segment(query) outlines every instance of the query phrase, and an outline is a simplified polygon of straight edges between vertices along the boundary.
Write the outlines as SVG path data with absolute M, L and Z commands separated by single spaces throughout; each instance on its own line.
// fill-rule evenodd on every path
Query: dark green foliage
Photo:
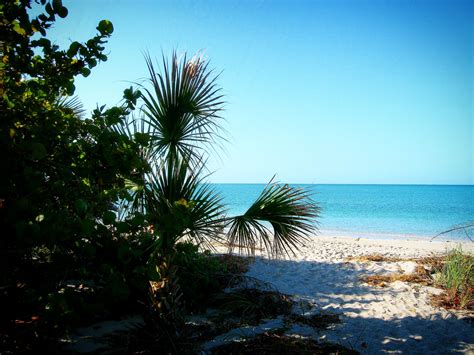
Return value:
M 176 253 L 173 260 L 174 264 L 177 268 L 177 275 L 183 296 L 183 301 L 185 308 L 189 311 L 203 310 L 208 306 L 211 299 L 215 293 L 221 289 L 220 279 L 217 277 L 225 271 L 225 267 L 221 261 L 217 258 L 212 256 L 208 253 L 200 253 L 196 245 L 189 243 L 179 243 L 176 247 Z
M 109 108 L 99 107 L 88 118 L 77 99 L 70 99 L 75 89 L 73 79 L 79 75 L 88 76 L 92 68 L 107 59 L 104 46 L 114 29 L 108 20 L 101 21 L 97 27 L 98 34 L 84 43 L 74 42 L 67 48 L 61 49 L 44 36 L 57 19 L 66 17 L 68 12 L 59 0 L 37 2 L 45 11 L 34 18 L 29 18 L 30 2 L 6 0 L 0 6 L 0 30 L 2 41 L 0 45 L 0 159 L 2 166 L 0 177 L 0 267 L 2 271 L 0 279 L 2 321 L 38 313 L 40 319 L 51 323 L 96 315 L 99 308 L 103 311 L 115 309 L 131 296 L 145 289 L 151 237 L 144 232 L 145 218 L 138 213 L 130 214 L 123 220 L 115 219 L 115 206 L 117 202 L 128 197 L 125 181 L 134 181 L 148 170 L 148 164 L 139 155 L 143 142 L 113 130 L 112 126 L 118 124 L 130 114 L 140 93 L 129 89 L 125 90 L 123 105 Z M 67 286 L 75 279 L 74 286 Z M 78 286 L 90 284 L 86 288 Z

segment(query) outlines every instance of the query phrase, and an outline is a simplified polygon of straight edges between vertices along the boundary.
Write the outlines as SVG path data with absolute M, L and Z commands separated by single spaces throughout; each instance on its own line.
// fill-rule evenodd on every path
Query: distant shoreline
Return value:
M 331 236 L 320 234 L 311 239 L 310 244 L 331 243 L 335 243 L 339 245 L 344 245 L 349 251 L 354 246 L 363 247 L 355 254 L 365 255 L 370 254 L 372 248 L 382 248 L 381 251 L 390 253 L 401 248 L 406 250 L 407 256 L 425 256 L 431 253 L 442 253 L 460 246 L 465 252 L 474 252 L 474 242 L 463 240 L 436 240 L 430 241 L 430 239 L 377 239 L 373 238 L 336 235 Z
M 323 233 L 331 236 L 338 235 L 353 237 L 366 237 L 371 239 L 422 240 L 429 240 L 438 234 L 455 226 L 468 223 L 474 219 L 474 186 L 451 185 L 364 185 L 320 184 L 322 185 L 299 185 L 310 190 L 312 199 L 322 208 L 318 220 L 318 226 Z M 228 207 L 227 216 L 233 216 L 244 213 L 258 197 L 265 188 L 265 184 L 212 184 L 212 188 L 223 198 L 223 203 Z M 460 241 L 469 240 L 462 229 L 438 237 L 434 240 L 447 240 Z M 474 238 L 474 231 L 469 232 Z
M 364 232 L 337 230 L 328 230 L 320 229 L 318 235 L 315 237 L 338 237 L 354 239 L 382 240 L 405 241 L 414 241 L 437 242 L 463 243 L 466 242 L 474 244 L 467 237 L 463 238 L 455 238 L 444 235 L 441 235 L 437 237 L 433 236 L 420 235 L 414 234 L 403 234 L 376 232 Z
M 322 186 L 320 185 L 329 186 L 434 186 L 447 187 L 451 186 L 470 187 L 474 187 L 474 184 L 457 184 L 453 183 L 447 184 L 440 184 L 418 183 L 313 183 L 291 182 L 286 182 L 277 180 L 276 182 L 280 184 L 296 185 L 311 186 Z M 267 185 L 269 182 L 210 182 L 209 185 Z

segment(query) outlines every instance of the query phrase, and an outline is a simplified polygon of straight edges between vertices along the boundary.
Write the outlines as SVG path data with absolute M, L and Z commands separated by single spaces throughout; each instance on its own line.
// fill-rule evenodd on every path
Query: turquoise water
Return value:
M 422 185 L 292 185 L 311 189 L 314 200 L 318 202 L 322 209 L 319 227 L 322 235 L 335 235 L 380 238 L 429 238 L 455 225 L 474 220 L 474 186 Z M 213 184 L 214 188 L 220 193 L 229 210 L 229 215 L 242 214 L 264 188 L 264 184 Z M 444 236 L 443 239 L 467 239 L 464 232 L 457 232 Z

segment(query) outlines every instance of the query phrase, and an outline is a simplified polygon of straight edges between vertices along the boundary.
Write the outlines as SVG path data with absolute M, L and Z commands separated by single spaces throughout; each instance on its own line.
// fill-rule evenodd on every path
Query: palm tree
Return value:
M 178 241 L 184 238 L 200 243 L 227 240 L 230 252 L 235 249 L 254 253 L 256 246 L 263 246 L 269 255 L 277 257 L 292 254 L 305 239 L 317 232 L 317 219 L 319 215 L 319 207 L 311 198 L 308 190 L 275 183 L 272 179 L 257 199 L 242 216 L 227 216 L 221 199 L 211 186 L 205 182 L 205 160 L 224 141 L 221 114 L 224 104 L 222 92 L 216 83 L 219 76 L 209 69 L 207 61 L 197 55 L 189 60 L 185 54 L 179 59 L 175 51 L 168 62 L 163 56 L 161 72 L 156 71 L 150 56 L 145 56 L 150 77 L 148 85 L 141 85 L 143 104 L 140 117 L 132 117 L 120 130 L 132 136 L 147 139 L 148 145 L 141 153 L 151 166 L 149 173 L 143 176 L 141 185 L 130 183 L 129 188 L 133 193 L 133 200 L 125 206 L 127 209 L 145 211 L 156 235 L 156 251 L 162 255 L 169 255 Z
M 236 248 L 239 252 L 246 251 L 254 253 L 257 246 L 263 246 L 270 255 L 276 257 L 290 255 L 304 240 L 317 231 L 318 206 L 310 197 L 309 191 L 275 183 L 271 180 L 254 203 L 241 216 L 227 216 L 225 207 L 220 197 L 206 181 L 205 162 L 210 153 L 217 151 L 224 140 L 221 114 L 224 103 L 221 90 L 216 83 L 218 77 L 208 66 L 208 62 L 198 55 L 189 60 L 185 55 L 180 58 L 174 52 L 169 62 L 163 57 L 161 72 L 156 71 L 150 56 L 145 57 L 150 77 L 147 85 L 140 85 L 142 105 L 139 117 L 130 117 L 116 129 L 144 143 L 140 153 L 151 168 L 137 182 L 125 181 L 132 198 L 121 205 L 126 214 L 136 212 L 144 214 L 153 231 L 154 242 L 149 263 L 155 265 L 160 276 L 160 281 L 150 281 L 151 310 L 156 316 L 152 318 L 156 327 L 167 334 L 177 333 L 181 323 L 180 288 L 173 262 L 177 243 L 184 238 L 199 244 L 207 243 L 212 249 L 213 241 L 227 241 L 230 252 Z

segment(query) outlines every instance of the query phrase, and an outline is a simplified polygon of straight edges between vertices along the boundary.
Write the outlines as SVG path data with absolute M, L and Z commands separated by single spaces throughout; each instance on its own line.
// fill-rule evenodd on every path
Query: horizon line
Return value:
M 474 183 L 470 184 L 460 183 L 447 183 L 443 184 L 437 183 L 313 183 L 291 182 L 276 182 L 281 184 L 300 185 L 363 185 L 375 185 L 408 186 L 474 186 Z M 267 182 L 208 182 L 211 184 L 226 184 L 255 185 L 265 185 L 270 184 Z

